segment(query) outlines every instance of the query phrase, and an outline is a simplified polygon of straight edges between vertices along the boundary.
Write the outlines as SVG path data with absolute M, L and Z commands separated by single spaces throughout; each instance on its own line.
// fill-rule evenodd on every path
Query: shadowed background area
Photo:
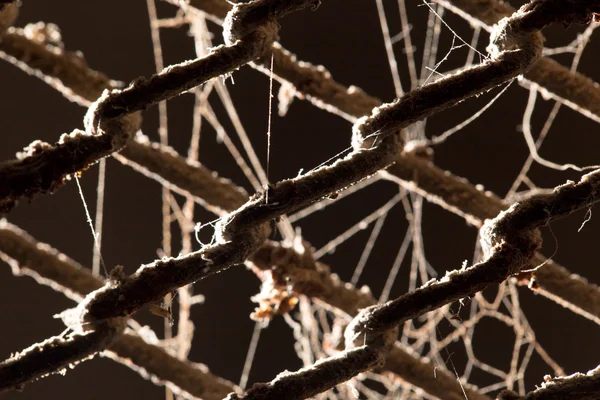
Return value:
M 317 11 L 298 12 L 281 20 L 280 42 L 302 60 L 324 65 L 338 82 L 357 86 L 386 102 L 395 97 L 374 1 L 326 0 Z M 155 72 L 146 1 L 79 2 L 70 0 L 49 2 L 24 2 L 16 26 L 39 21 L 56 23 L 61 30 L 66 49 L 82 51 L 90 67 L 124 82 Z M 519 126 L 529 93 L 515 83 L 482 117 L 435 149 L 435 164 L 503 196 L 507 192 L 528 154 Z M 249 299 L 259 291 L 260 281 L 241 265 L 195 284 L 195 292 L 205 295 L 206 302 L 191 309 L 196 329 L 190 360 L 206 364 L 214 374 L 238 383 L 254 324 L 249 317 L 255 305 Z M 107 266 L 123 265 L 128 273 L 155 259 L 161 244 L 161 186 L 113 160 L 108 160 L 102 254 Z M 55 142 L 61 134 L 81 127 L 85 109 L 69 102 L 42 81 L 31 77 L 9 64 L 0 61 L 2 128 L 0 159 L 10 159 L 33 139 Z M 273 113 L 270 176 L 272 182 L 310 170 L 349 146 L 352 124 L 296 98 L 285 117 Z M 63 324 L 51 316 L 73 306 L 73 302 L 28 278 L 15 278 L 4 263 L 0 267 L 1 358 L 64 330 Z M 91 266 L 93 240 L 76 184 L 72 180 L 56 193 L 20 203 L 8 216 L 8 220 L 84 265 Z M 22 393 L 11 392 L 4 395 L 6 399 L 69 398 L 103 399 L 162 398 L 165 389 L 146 382 L 129 369 L 99 357 L 61 375 L 27 385 Z M 585 372 L 597 365 L 600 352 L 596 343 L 600 327 L 521 287 L 521 303 L 539 341 L 568 373 Z M 434 205 L 425 204 L 422 230 L 427 259 L 438 272 L 459 268 L 464 260 L 471 261 L 477 232 L 462 219 Z M 596 252 L 600 227 L 594 217 L 578 232 L 586 212 L 580 212 L 545 229 L 543 253 L 594 282 L 600 282 Z M 302 235 L 318 248 L 389 200 L 398 190 L 391 182 L 380 182 L 301 222 Z M 599 164 L 600 132 L 596 124 L 564 106 L 542 149 L 543 156 L 557 162 L 573 162 L 579 165 Z M 247 66 L 234 73 L 227 84 L 241 120 L 264 166 L 266 160 L 269 78 Z M 249 383 L 271 380 L 277 373 L 302 367 L 294 351 L 292 332 L 279 317 L 262 333 Z M 380 293 L 407 226 L 402 210 L 393 209 L 361 279 L 376 295 Z M 211 129 L 204 130 L 200 150 L 200 162 L 252 192 L 250 185 Z M 484 361 L 509 360 L 506 353 L 512 351 L 513 330 L 484 321 L 474 340 L 479 357 Z M 192 126 L 193 95 L 184 95 L 168 102 L 170 145 L 185 155 Z M 323 258 L 343 280 L 349 281 L 370 231 L 365 229 Z M 430 138 L 466 119 L 495 96 L 497 89 L 428 120 L 426 134 Z M 166 65 L 195 57 L 193 41 L 185 28 L 161 30 Z M 551 171 L 536 165 L 528 176 L 540 187 L 553 187 L 568 180 L 579 180 L 580 173 Z M 427 7 L 411 7 L 412 34 L 418 52 L 424 38 Z M 582 28 L 554 27 L 545 32 L 548 47 L 568 44 Z M 81 182 L 88 206 L 93 213 L 96 201 L 97 165 L 84 173 Z M 598 53 L 593 38 L 578 70 L 598 81 Z M 550 370 L 539 360 L 532 360 L 526 383 L 531 390 Z M 157 142 L 157 109 L 153 108 L 144 113 L 143 132 Z M 539 99 L 532 122 L 538 132 L 553 103 Z M 143 310 L 135 318 L 162 333 L 163 320 Z M 441 72 L 460 66 L 466 54 L 465 48 L 452 51 Z M 447 21 L 459 35 L 468 35 L 469 27 L 464 21 L 447 13 Z M 408 265 L 401 270 L 391 296 L 406 292 Z M 446 32 L 440 43 L 440 59 L 451 47 L 452 35 Z M 400 46 L 396 52 L 403 82 L 409 80 Z M 159 16 L 174 16 L 176 8 L 159 1 Z M 214 216 L 197 208 L 198 223 L 211 221 Z M 220 27 L 211 25 L 216 43 L 220 43 Z M 215 102 L 216 115 L 226 115 L 220 103 Z M 455 364 L 464 362 L 458 344 Z M 555 59 L 568 66 L 569 56 L 560 56 Z M 487 41 L 485 36 L 477 48 L 483 52 Z M 174 253 L 178 252 L 178 236 L 174 236 Z M 390 22 L 392 33 L 401 29 Z M 396 13 L 392 1 L 385 4 Z M 234 132 L 228 121 L 224 128 Z

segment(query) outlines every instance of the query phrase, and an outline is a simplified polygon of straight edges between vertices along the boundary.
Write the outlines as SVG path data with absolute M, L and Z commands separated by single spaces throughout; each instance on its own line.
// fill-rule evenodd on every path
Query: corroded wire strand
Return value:
M 346 319 L 353 318 L 364 308 L 376 304 L 376 300 L 366 286 L 360 289 L 340 280 L 337 275 L 331 274 L 328 266 L 315 260 L 308 243 L 301 243 L 299 237 L 294 245 L 267 242 L 251 258 L 249 263 L 253 271 L 263 282 L 260 299 L 269 305 L 279 303 L 277 293 L 283 292 L 292 295 L 304 295 L 323 304 L 327 308 Z M 444 400 L 454 400 L 462 398 L 464 389 L 471 400 L 490 400 L 487 396 L 481 394 L 469 385 L 461 385 L 454 376 L 440 368 L 436 368 L 433 362 L 418 355 L 396 342 L 379 373 L 390 373 L 432 395 Z M 296 251 L 299 246 L 303 248 L 302 252 Z
M 62 94 L 67 99 L 87 108 L 108 88 L 116 88 L 122 86 L 120 82 L 110 80 L 105 74 L 91 69 L 80 53 L 67 51 L 47 43 L 41 42 L 33 35 L 29 34 L 27 29 L 10 27 L 0 40 L 0 58 L 12 63 L 29 74 L 38 77 Z
M 159 299 L 166 293 L 180 286 L 203 278 L 242 262 L 258 249 L 265 239 L 267 231 L 264 225 L 274 218 L 304 206 L 365 177 L 373 174 L 389 164 L 397 148 L 395 140 L 385 140 L 381 145 L 368 150 L 362 150 L 332 164 L 295 179 L 278 182 L 269 195 L 269 204 L 265 204 L 264 194 L 252 197 L 247 203 L 217 223 L 215 236 L 216 244 L 202 247 L 199 251 L 174 258 L 161 260 L 142 266 L 137 272 L 114 287 L 106 287 L 89 296 L 79 307 L 85 319 L 103 319 L 115 315 L 130 315 L 146 303 Z
M 553 221 L 566 216 L 576 211 L 590 207 L 600 193 L 600 171 L 595 171 L 582 177 L 579 183 L 568 183 L 558 187 L 552 194 L 535 196 L 512 206 L 506 211 L 501 212 L 498 217 L 487 221 L 482 228 L 483 244 L 491 254 L 486 261 L 460 271 L 449 272 L 440 282 L 433 282 L 415 291 L 365 312 L 369 315 L 367 325 L 370 330 L 385 329 L 439 307 L 438 298 L 446 305 L 450 292 L 454 301 L 480 291 L 492 281 L 500 282 L 529 264 L 534 259 L 537 248 L 541 243 L 535 230 Z M 502 240 L 506 245 L 499 244 Z
M 180 360 L 166 352 L 164 348 L 147 342 L 140 337 L 126 332 L 114 341 L 102 355 L 121 363 L 137 372 L 145 378 L 167 386 L 175 393 L 187 398 L 192 397 L 214 400 L 220 400 L 230 392 L 238 390 L 234 384 L 210 373 L 207 368 L 199 364 Z M 40 284 L 51 288 L 78 302 L 84 298 L 86 294 L 103 286 L 105 281 L 88 270 L 50 246 L 39 242 L 18 227 L 0 219 L 0 258 L 10 266 L 14 276 L 30 276 Z
M 301 99 L 306 99 L 316 106 L 340 116 L 352 122 L 357 118 L 368 114 L 373 108 L 381 105 L 382 101 L 366 93 L 359 88 L 354 86 L 346 87 L 335 81 L 328 70 L 321 66 L 315 66 L 308 62 L 298 60 L 296 56 L 275 42 L 270 49 L 273 56 L 274 78 L 281 82 L 291 83 L 294 87 L 295 96 Z M 199 12 L 213 20 L 215 23 L 222 24 L 232 5 L 225 0 L 191 0 L 185 10 L 193 16 Z M 270 57 L 263 57 L 249 64 L 255 68 L 268 75 L 270 74 Z M 166 0 L 174 5 L 181 6 L 181 2 L 177 0 Z
M 84 361 L 98 352 L 103 350 L 121 335 L 125 327 L 125 321 L 121 319 L 111 319 L 111 320 L 99 322 L 87 327 L 88 331 L 73 333 L 65 337 L 61 335 L 52 337 L 33 345 L 14 355 L 0 364 L 0 393 L 13 389 L 22 387 L 25 383 L 39 379 L 51 374 L 59 373 L 67 368 Z
M 213 400 L 220 400 L 228 394 L 239 390 L 233 383 L 211 373 L 206 366 L 176 358 L 159 346 L 153 345 L 146 342 L 141 337 L 130 334 L 126 334 L 107 348 L 103 356 L 118 362 L 137 372 L 144 378 L 167 387 L 175 394 L 187 398 Z
M 133 168 L 146 176 L 158 181 L 163 185 L 182 195 L 191 195 L 196 202 L 217 215 L 222 216 L 244 204 L 248 200 L 248 195 L 243 188 L 237 186 L 227 179 L 218 177 L 216 173 L 208 169 L 198 162 L 186 159 L 178 154 L 170 147 L 150 142 L 144 135 L 138 135 L 135 139 L 129 142 L 128 146 L 114 157 L 120 162 Z
M 543 91 L 544 96 L 550 97 L 564 104 L 599 123 L 600 121 L 600 86 L 595 82 L 582 74 L 576 72 L 547 57 L 541 57 L 524 75 L 525 80 L 519 83 L 529 88 L 529 82 L 535 83 L 537 90 Z M 496 0 L 473 1 L 469 0 L 433 0 L 449 10 L 459 15 L 466 20 L 473 26 L 478 26 L 490 32 L 495 24 L 517 11 L 507 2 Z M 574 2 L 575 6 L 582 5 L 587 2 Z M 554 2 L 556 6 L 566 5 L 566 3 Z M 591 0 L 587 5 L 594 5 Z
M 301 97 L 307 96 L 313 103 L 329 111 L 356 118 L 369 114 L 372 108 L 380 105 L 381 101 L 366 94 L 357 88 L 345 89 L 331 79 L 329 74 L 317 74 L 318 69 L 307 63 L 297 62 L 294 56 L 276 43 L 274 47 L 275 59 L 275 69 L 281 78 L 295 85 Z M 539 84 L 539 90 L 545 90 L 545 94 L 550 96 L 592 119 L 600 122 L 600 86 L 588 77 L 570 70 L 550 58 L 544 57 L 539 59 L 525 75 L 526 80 Z M 475 1 L 469 0 L 433 0 L 451 11 L 458 14 L 474 26 L 480 27 L 490 32 L 493 26 L 503 18 L 512 15 L 516 10 L 507 3 L 496 0 Z M 193 9 L 200 10 L 211 17 L 217 23 L 221 23 L 231 5 L 224 0 L 192 0 L 188 3 Z M 167 0 L 177 6 L 181 3 L 177 0 Z M 260 68 L 264 73 L 269 73 L 264 66 Z M 281 56 L 277 53 L 281 48 Z
M 582 373 L 576 373 L 568 376 L 554 377 L 546 376 L 544 382 L 535 390 L 524 396 L 520 396 L 512 391 L 503 391 L 498 395 L 498 399 L 507 400 L 554 400 L 570 398 L 575 398 L 579 400 L 596 400 L 600 391 L 600 365 L 584 374 Z
M 97 114 L 99 118 L 112 118 L 146 108 L 161 101 L 170 99 L 211 79 L 229 73 L 266 53 L 276 39 L 279 26 L 277 20 L 290 13 L 310 7 L 316 8 L 320 2 L 315 0 L 292 0 L 284 2 L 272 0 L 257 0 L 251 3 L 240 3 L 235 5 L 225 18 L 223 35 L 227 46 L 214 47 L 206 56 L 195 60 L 172 65 L 147 79 L 143 78 L 137 80 L 121 91 L 114 91 L 102 104 Z
M 41 142 L 35 142 L 26 149 L 20 160 L 6 162 L 0 166 L 0 213 L 7 213 L 20 198 L 33 196 L 38 193 L 52 193 L 61 185 L 66 177 L 88 167 L 102 158 L 122 149 L 126 143 L 139 128 L 141 121 L 138 111 L 164 100 L 174 97 L 213 78 L 230 72 L 264 54 L 276 38 L 278 29 L 277 19 L 291 12 L 318 5 L 314 0 L 296 0 L 284 3 L 271 2 L 275 0 L 260 0 L 249 4 L 236 5 L 229 14 L 224 35 L 229 45 L 216 47 L 205 57 L 171 66 L 147 79 L 138 79 L 122 90 L 106 91 L 90 108 L 86 117 L 86 132 L 76 130 L 70 135 L 63 135 L 55 147 Z M 38 46 L 19 47 L 12 52 L 33 48 L 48 57 L 44 61 L 53 60 L 56 50 L 44 45 Z M 64 82 L 56 77 L 73 77 L 61 70 L 50 72 L 51 83 Z M 42 64 L 32 71 L 49 70 L 48 66 Z M 80 76 L 76 76 L 73 83 L 80 83 L 85 80 Z M 19 58 L 26 61 L 27 55 L 21 53 Z M 24 66 L 31 72 L 30 66 Z
M 283 394 L 294 399 L 314 395 L 313 388 L 321 386 L 315 382 L 325 381 L 332 386 L 348 379 L 347 370 L 353 370 L 357 373 L 372 368 L 381 363 L 385 353 L 377 351 L 390 346 L 385 334 L 404 321 L 416 317 L 450 302 L 471 296 L 490 284 L 501 282 L 530 262 L 541 243 L 539 227 L 573 212 L 591 206 L 600 193 L 600 170 L 584 176 L 578 183 L 569 183 L 559 187 L 552 194 L 537 196 L 512 207 L 486 223 L 482 232 L 483 243 L 488 252 L 488 258 L 471 267 L 449 272 L 441 281 L 433 281 L 422 287 L 387 303 L 363 309 L 346 329 L 346 349 L 342 354 L 319 361 L 312 366 L 287 375 L 281 375 L 269 383 L 256 384 L 242 396 L 230 395 L 229 399 L 274 399 Z M 341 357 L 348 357 L 344 369 L 340 364 Z M 308 388 L 301 394 L 295 395 L 300 386 Z M 599 384 L 593 379 L 591 385 L 597 391 Z M 578 377 L 587 383 L 587 376 Z
M 494 194 L 471 184 L 467 181 L 435 166 L 428 161 L 412 153 L 403 153 L 397 162 L 390 167 L 386 172 L 392 174 L 394 179 L 408 190 L 417 192 L 423 196 L 429 201 L 440 206 L 449 211 L 462 216 L 471 224 L 480 227 L 486 219 L 493 218 L 508 208 L 508 204 Z M 525 269 L 531 269 L 543 265 L 534 272 L 523 273 L 518 276 L 518 283 L 528 285 L 539 293 L 576 313 L 600 324 L 600 287 L 568 271 L 568 270 L 538 253 L 535 258 Z
M 80 172 L 101 159 L 110 155 L 124 147 L 128 141 L 139 128 L 141 121 L 140 113 L 133 113 L 122 118 L 104 121 L 97 129 L 96 134 L 92 134 L 79 130 L 75 130 L 70 134 L 64 134 L 54 146 L 41 141 L 34 141 L 18 155 L 19 159 L 3 162 L 0 166 L 0 215 L 9 212 L 21 198 L 30 198 L 41 193 L 52 193 L 65 183 L 70 176 Z
M 375 304 L 375 299 L 365 288 L 359 289 L 340 281 L 335 275 L 330 274 L 328 267 L 321 263 L 316 263 L 308 251 L 302 257 L 292 249 L 275 242 L 266 242 L 251 259 L 258 275 L 267 270 L 276 276 L 275 282 L 286 286 L 291 284 L 294 292 L 322 301 L 339 312 L 354 317 L 362 308 Z M 3 220 L 0 224 L 0 252 L 2 259 L 10 265 L 14 275 L 32 276 L 38 282 L 60 292 L 75 301 L 80 301 L 88 293 L 103 286 L 103 280 L 50 246 L 39 242 L 17 227 Z M 236 389 L 233 384 L 213 375 L 207 370 L 172 357 L 161 348 L 146 342 L 137 336 L 126 334 L 111 345 L 103 355 L 123 364 L 139 373 L 144 377 L 168 386 L 174 393 L 183 395 L 187 394 L 208 399 L 220 399 Z M 384 370 L 398 375 L 428 392 L 448 400 L 462 392 L 455 378 L 438 369 L 434 380 L 432 372 L 422 376 L 418 371 L 434 368 L 430 363 L 396 346 L 388 358 Z M 477 393 L 467 388 L 470 398 L 477 399 Z
M 395 330 L 398 324 L 455 300 L 472 295 L 492 283 L 499 283 L 518 271 L 533 258 L 541 243 L 538 227 L 556 218 L 560 218 L 578 209 L 591 206 L 600 189 L 600 171 L 583 176 L 579 183 L 563 185 L 551 195 L 539 196 L 514 206 L 484 226 L 482 236 L 488 256 L 485 261 L 459 272 L 450 272 L 441 282 L 434 282 L 390 302 L 365 309 L 355 318 L 346 331 L 346 345 L 347 367 L 358 373 L 382 362 L 380 350 L 389 347 L 389 334 L 396 335 Z M 539 37 L 523 34 L 541 28 L 553 20 L 563 21 L 561 14 L 556 14 L 552 4 L 532 3 L 504 22 L 504 32 L 496 32 L 496 38 L 507 36 L 508 43 L 513 39 L 522 52 L 521 57 L 510 54 L 508 58 L 502 58 L 503 51 L 494 55 L 496 60 L 485 62 L 499 73 L 503 66 L 508 67 L 503 76 L 509 76 L 519 70 L 523 73 L 541 53 L 541 42 Z M 269 383 L 256 385 L 240 397 L 233 395 L 229 398 L 260 399 L 280 397 L 284 388 L 299 388 L 299 384 L 307 388 L 304 393 L 284 392 L 292 398 L 300 398 L 315 394 L 313 385 L 318 386 L 326 379 L 329 385 L 334 385 L 348 379 L 345 370 L 340 371 L 339 356 L 319 361 L 313 366 L 288 375 L 279 376 Z M 356 131 L 362 133 L 382 130 L 394 121 L 389 114 L 404 122 L 403 98 L 373 114 L 372 118 L 359 121 Z M 475 71 L 475 82 L 483 83 L 476 67 L 466 71 Z M 418 110 L 420 105 L 418 100 L 410 105 Z M 452 93 L 454 99 L 460 99 L 461 93 Z M 588 12 L 587 4 L 578 4 Z M 417 100 L 420 94 L 413 91 Z M 435 99 L 432 108 L 436 109 Z

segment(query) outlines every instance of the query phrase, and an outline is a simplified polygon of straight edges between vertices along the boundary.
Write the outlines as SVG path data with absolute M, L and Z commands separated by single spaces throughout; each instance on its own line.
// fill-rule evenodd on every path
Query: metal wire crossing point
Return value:
M 77 303 L 57 314 L 67 329 L 13 354 L 0 364 L 0 393 L 23 389 L 26 397 L 35 380 L 62 373 L 97 355 L 119 362 L 165 389 L 167 399 L 600 399 L 600 365 L 576 365 L 579 373 L 555 355 L 535 324 L 546 308 L 558 304 L 595 329 L 600 324 L 600 287 L 583 277 L 575 263 L 567 267 L 552 259 L 564 242 L 551 226 L 557 219 L 576 220 L 583 235 L 594 223 L 592 207 L 600 199 L 600 168 L 597 159 L 587 160 L 584 146 L 577 147 L 576 165 L 541 149 L 562 109 L 568 108 L 569 123 L 600 123 L 600 85 L 577 71 L 600 14 L 600 0 L 532 0 L 517 10 L 501 0 L 433 0 L 422 4 L 376 0 L 374 9 L 391 78 L 385 84 L 395 94 L 385 102 L 354 86 L 344 86 L 324 67 L 300 60 L 278 42 L 285 42 L 285 22 L 360 5 L 329 0 L 146 0 L 156 74 L 123 83 L 91 68 L 81 53 L 64 42 L 58 25 L 38 22 L 18 29 L 18 13 L 36 5 L 13 0 L 0 1 L 0 59 L 44 81 L 70 101 L 87 108 L 82 128 L 46 142 L 38 139 L 0 166 L 0 256 L 15 276 L 28 275 Z M 110 223 L 118 204 L 110 196 L 112 158 L 161 185 L 161 241 L 158 257 L 130 271 L 126 266 L 111 266 Z M 501 172 L 516 175 L 503 198 L 444 169 L 453 140 L 478 140 L 468 133 L 482 130 L 481 122 L 513 92 L 528 89 L 524 105 L 503 106 L 521 117 L 518 140 L 524 164 Z M 13 210 L 44 202 L 74 180 L 82 206 L 73 220 L 84 220 L 94 245 L 92 269 L 34 238 L 11 220 Z M 241 328 L 249 324 L 236 320 L 235 340 L 248 340 L 247 353 L 219 356 L 222 365 L 195 355 L 196 346 L 220 348 L 203 335 L 217 325 L 206 315 L 233 318 L 226 309 L 231 301 L 239 310 L 249 303 L 235 270 L 242 264 L 261 280 L 243 282 L 259 293 L 251 297 L 255 329 L 246 335 Z M 279 149 L 294 142 L 277 113 L 297 125 L 297 98 L 353 124 L 337 137 L 312 123 L 316 117 L 302 117 L 302 146 L 296 144 L 287 156 Z M 279 330 L 272 321 L 283 320 L 291 329 L 299 362 L 290 368 L 277 341 L 269 342 L 268 371 L 280 367 L 281 373 L 266 379 L 261 369 L 261 337 Z M 236 72 L 247 64 L 267 76 L 264 93 L 253 90 L 245 98 L 249 110 L 260 106 L 265 113 L 254 116 L 263 125 L 258 135 L 237 99 L 234 77 L 243 90 L 249 81 L 245 71 Z M 177 118 L 168 119 L 182 94 L 192 94 L 194 104 L 187 155 L 180 150 L 182 126 Z M 171 64 L 166 31 L 187 32 L 196 55 L 188 61 Z M 569 44 L 549 45 L 544 28 L 573 25 L 580 33 Z M 476 252 L 465 254 L 453 230 L 477 227 Z M 95 215 L 85 179 L 97 162 L 99 167 Z M 446 225 L 436 219 L 435 232 L 429 223 L 431 202 L 456 218 Z M 316 30 L 324 41 L 327 29 L 345 19 L 309 27 L 303 21 L 305 40 Z M 533 292 L 545 298 L 533 314 L 524 305 Z M 297 175 L 285 173 L 297 153 L 304 155 Z M 450 245 L 464 263 L 434 253 Z M 156 104 L 159 124 L 150 128 L 146 111 Z M 143 326 L 134 317 L 165 321 L 162 328 Z M 521 156 L 500 154 L 503 168 Z M 483 131 L 492 131 L 504 121 L 489 119 Z M 344 143 L 323 157 L 327 141 Z M 462 144 L 454 161 L 473 153 Z M 571 55 L 570 66 L 548 57 Z M 472 172 L 474 177 L 486 177 L 490 167 Z M 552 107 L 546 110 L 537 99 L 552 100 Z M 55 226 L 55 238 L 67 230 Z M 370 28 L 366 16 L 359 30 Z

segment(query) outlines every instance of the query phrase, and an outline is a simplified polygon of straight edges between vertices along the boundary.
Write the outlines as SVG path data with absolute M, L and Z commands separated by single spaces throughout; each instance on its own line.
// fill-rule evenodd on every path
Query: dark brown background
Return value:
M 355 85 L 389 102 L 394 96 L 374 1 L 326 0 L 317 12 L 302 11 L 282 20 L 281 42 L 301 59 L 325 65 L 339 82 Z M 90 66 L 122 81 L 153 73 L 154 68 L 145 1 L 25 1 L 17 25 L 40 21 L 53 22 L 61 28 L 67 49 L 83 51 Z M 482 117 L 436 149 L 436 164 L 502 195 L 506 193 L 528 153 L 519 128 L 528 92 L 516 84 Z M 191 359 L 208 365 L 213 373 L 238 382 L 252 329 L 250 296 L 258 291 L 259 281 L 241 266 L 195 284 L 195 291 L 206 295 L 206 303 L 192 309 L 196 330 Z M 160 185 L 109 159 L 107 167 L 103 255 L 109 267 L 120 263 L 130 272 L 155 258 L 160 244 Z M 0 62 L 0 78 L 2 83 L 0 159 L 7 159 L 36 138 L 53 143 L 60 134 L 81 126 L 84 109 L 70 103 L 40 80 L 30 77 L 11 65 Z M 273 117 L 271 180 L 297 175 L 299 168 L 310 169 L 349 145 L 350 124 L 297 99 L 285 118 Z M 65 329 L 52 315 L 74 305 L 62 295 L 37 285 L 31 278 L 14 278 L 5 264 L 0 269 L 0 359 Z M 91 264 L 92 238 L 74 182 L 51 196 L 36 197 L 29 205 L 25 201 L 11 212 L 8 219 L 86 266 Z M 99 358 L 81 365 L 63 377 L 55 376 L 27 386 L 23 393 L 6 393 L 6 399 L 69 398 L 103 399 L 162 398 L 164 389 L 144 381 L 130 370 L 111 361 Z M 599 363 L 598 326 L 522 289 L 521 302 L 540 341 L 569 373 L 591 369 Z M 476 232 L 461 219 L 427 203 L 423 225 L 427 258 L 439 272 L 456 268 L 472 257 Z M 556 252 L 555 260 L 594 281 L 600 282 L 597 254 L 600 227 L 595 217 L 577 234 L 584 212 L 551 225 L 557 241 L 545 231 L 545 254 Z M 600 136 L 597 124 L 564 107 L 541 152 L 552 161 L 597 165 Z M 382 183 L 302 223 L 303 235 L 317 248 L 389 199 L 397 190 L 391 184 Z M 228 83 L 240 116 L 261 157 L 265 158 L 267 114 L 268 78 L 246 66 L 234 74 L 235 84 Z M 294 370 L 301 366 L 293 351 L 291 332 L 279 317 L 263 332 L 250 382 L 265 381 L 284 369 Z M 378 296 L 407 225 L 400 209 L 395 209 L 385 225 L 383 237 L 376 247 L 361 283 L 368 284 Z M 514 338 L 510 330 L 488 320 L 476 334 L 475 343 L 480 358 L 506 368 Z M 234 162 L 208 129 L 201 144 L 201 162 L 249 188 Z M 183 153 L 191 130 L 192 97 L 187 95 L 169 102 L 170 142 Z M 339 248 L 334 255 L 324 258 L 343 279 L 349 280 L 370 231 L 365 230 Z M 476 98 L 430 120 L 426 128 L 429 137 L 467 118 L 493 96 L 496 92 Z M 193 42 L 184 29 L 162 31 L 167 64 L 193 57 Z M 535 166 L 531 175 L 538 186 L 551 187 L 581 174 L 554 172 Z M 427 8 L 411 2 L 411 17 L 416 46 L 421 45 Z M 551 45 L 567 44 L 580 29 L 559 27 L 545 31 Z M 581 71 L 597 79 L 597 45 L 593 40 L 583 58 Z M 95 208 L 96 167 L 83 174 L 82 183 L 90 210 Z M 534 357 L 527 383 L 529 390 L 551 371 Z M 143 130 L 156 141 L 156 108 L 146 111 Z M 539 100 L 534 119 L 534 129 L 538 131 L 552 103 Z M 160 330 L 163 321 L 143 312 L 135 318 Z M 399 295 L 406 289 L 407 266 L 403 266 L 393 294 Z M 441 70 L 452 68 L 465 57 L 464 49 L 453 53 Z M 395 3 L 388 1 L 392 33 L 399 32 Z M 468 34 L 468 25 L 448 14 L 448 20 L 460 34 Z M 460 345 L 451 348 L 456 365 L 463 363 Z M 445 31 L 440 57 L 449 49 L 451 36 Z M 161 16 L 172 16 L 174 8 L 160 3 Z M 406 75 L 403 53 L 398 49 L 399 64 Z M 206 222 L 214 217 L 200 212 L 197 219 Z M 449 326 L 441 324 L 441 331 L 449 332 Z M 219 115 L 223 115 L 222 106 L 215 106 Z M 485 48 L 486 36 L 478 47 Z M 558 58 L 566 64 L 570 57 Z

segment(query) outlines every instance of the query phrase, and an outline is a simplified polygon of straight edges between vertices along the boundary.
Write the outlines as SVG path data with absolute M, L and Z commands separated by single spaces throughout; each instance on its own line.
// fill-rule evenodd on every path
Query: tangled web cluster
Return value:
M 318 9 L 319 0 L 257 0 L 232 4 L 224 0 L 169 0 L 168 16 L 159 16 L 154 0 L 147 1 L 157 74 L 125 85 L 89 68 L 80 53 L 67 51 L 57 26 L 41 23 L 12 28 L 19 6 L 11 1 L 1 2 L 0 58 L 46 81 L 72 101 L 88 108 L 84 131 L 76 130 L 53 145 L 35 141 L 14 159 L 0 165 L 0 210 L 7 215 L 20 199 L 53 192 L 73 179 L 86 205 L 78 177 L 95 162 L 100 163 L 95 219 L 85 207 L 94 240 L 94 262 L 89 271 L 5 220 L 0 221 L 0 254 L 16 274 L 30 275 L 78 302 L 78 306 L 60 314 L 69 330 L 23 351 L 0 364 L 0 390 L 14 389 L 100 353 L 167 387 L 167 396 L 186 398 L 357 398 L 442 399 L 599 398 L 600 370 L 569 376 L 538 341 L 518 298 L 524 286 L 593 322 L 600 323 L 600 288 L 541 255 L 541 227 L 579 210 L 587 210 L 586 223 L 600 192 L 599 166 L 581 166 L 548 161 L 538 153 L 561 108 L 566 106 L 599 123 L 600 90 L 593 81 L 575 71 L 595 30 L 600 1 L 533 0 L 518 10 L 500 1 L 439 0 L 417 4 L 375 2 L 396 98 L 387 104 L 357 88 L 338 84 L 327 70 L 299 60 L 277 42 L 281 16 L 308 8 Z M 238 385 L 188 362 L 195 330 L 190 311 L 204 296 L 193 293 L 192 283 L 243 262 L 262 282 L 251 318 L 257 322 Z M 529 155 L 504 199 L 434 165 L 432 153 L 484 114 L 515 83 L 530 90 L 521 128 Z M 143 266 L 132 276 L 104 264 L 101 248 L 105 157 L 111 157 L 162 184 L 162 258 Z M 270 157 L 272 108 L 284 117 L 295 99 L 305 100 L 354 124 L 351 146 L 295 178 L 272 183 Z M 422 224 L 425 202 L 432 202 L 480 229 L 473 258 L 451 272 L 429 260 Z M 267 158 L 263 161 L 239 117 L 227 84 L 234 71 L 247 63 L 269 76 Z M 247 384 L 261 331 L 275 318 L 283 318 L 294 334 L 295 348 L 304 368 L 280 374 L 268 383 Z M 343 232 L 327 231 L 333 238 L 317 250 L 302 234 L 305 222 L 357 195 L 384 187 L 394 192 L 384 204 Z M 378 295 L 362 284 L 375 248 L 396 209 L 403 215 L 404 234 Z M 185 92 L 194 96 L 193 131 L 186 158 L 169 147 L 166 101 Z M 249 197 L 245 189 L 209 170 L 199 162 L 200 138 L 215 132 L 219 146 L 226 147 L 256 194 Z M 494 90 L 492 99 L 470 117 L 439 134 L 431 134 L 427 119 L 469 98 Z M 196 59 L 165 68 L 160 32 L 167 29 L 187 30 L 194 39 Z M 369 228 L 370 232 L 347 283 L 331 271 L 338 271 L 335 250 Z M 502 324 L 511 349 L 508 363 L 488 360 L 485 321 Z M 555 170 L 576 170 L 582 178 L 550 190 L 538 187 L 529 172 L 536 165 Z M 540 29 L 552 24 L 584 26 L 571 44 L 545 49 Z M 159 107 L 159 142 L 154 143 L 140 132 L 141 111 L 152 105 Z M 144 306 L 165 319 L 164 338 L 129 318 Z M 539 133 L 533 133 L 532 114 L 539 94 L 556 102 Z M 534 391 L 528 365 L 535 356 L 554 374 Z M 468 40 L 452 27 L 451 12 L 471 24 Z M 196 225 L 198 204 L 218 217 L 210 222 Z M 547 57 L 559 54 L 573 54 L 569 68 Z M 213 33 L 222 24 L 224 44 L 217 47 Z M 174 256 L 173 236 L 181 237 L 180 256 Z M 274 81 L 279 82 L 278 96 L 273 94 Z M 481 46 L 490 34 L 487 52 Z

